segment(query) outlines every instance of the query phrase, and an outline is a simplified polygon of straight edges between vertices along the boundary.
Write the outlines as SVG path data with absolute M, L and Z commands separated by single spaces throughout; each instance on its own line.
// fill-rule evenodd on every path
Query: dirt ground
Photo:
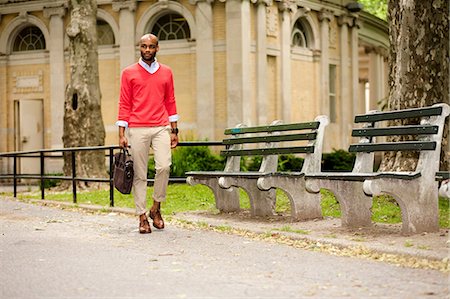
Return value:
M 353 230 L 341 227 L 340 219 L 334 218 L 327 218 L 320 220 L 293 222 L 289 216 L 259 217 L 251 217 L 247 210 L 239 213 L 221 214 L 215 214 L 204 212 L 196 212 L 184 213 L 175 215 L 175 218 L 206 223 L 217 226 L 228 226 L 239 229 L 260 233 L 282 233 L 292 238 L 321 242 L 325 244 L 332 244 L 339 247 L 364 247 L 379 252 L 393 254 L 410 255 L 420 258 L 440 260 L 445 260 L 448 262 L 450 255 L 450 241 L 448 229 L 442 229 L 438 232 L 434 233 L 425 233 L 406 236 L 401 234 L 401 224 L 386 224 L 374 223 L 372 227 Z

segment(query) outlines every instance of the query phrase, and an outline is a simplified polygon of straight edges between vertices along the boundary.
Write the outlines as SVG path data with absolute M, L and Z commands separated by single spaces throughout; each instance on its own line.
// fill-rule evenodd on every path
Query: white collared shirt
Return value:
M 160 66 L 155 57 L 155 60 L 150 64 L 152 65 L 149 65 L 141 59 L 140 57 L 138 62 L 140 66 L 141 66 L 147 71 L 151 74 L 153 74 L 158 70 Z

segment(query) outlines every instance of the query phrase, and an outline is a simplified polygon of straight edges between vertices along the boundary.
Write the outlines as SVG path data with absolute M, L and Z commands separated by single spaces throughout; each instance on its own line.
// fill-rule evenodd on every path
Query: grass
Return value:
M 181 212 L 201 210 L 213 212 L 218 212 L 216 208 L 212 191 L 207 187 L 202 185 L 190 186 L 186 184 L 170 184 L 167 191 L 167 200 L 162 206 L 162 213 L 166 215 L 170 215 Z M 391 197 L 385 196 L 379 196 L 374 199 L 372 209 L 372 221 L 382 223 L 401 223 L 401 212 L 399 206 Z M 94 191 L 81 191 L 77 193 L 77 204 L 91 204 L 109 207 L 109 190 L 96 190 Z M 332 193 L 326 190 L 321 190 L 322 200 L 321 204 L 324 217 L 330 217 L 339 218 L 341 214 L 339 204 Z M 441 228 L 450 228 L 449 209 L 449 200 L 441 198 L 439 201 L 439 223 Z M 276 213 L 290 214 L 290 203 L 288 198 L 284 192 L 277 190 Z M 115 190 L 114 193 L 114 202 L 116 207 L 123 207 L 134 208 L 134 204 L 132 195 L 124 195 Z M 72 202 L 72 192 L 53 192 L 46 190 L 45 198 L 49 200 Z M 242 209 L 250 209 L 250 204 L 249 199 L 246 193 L 240 188 L 240 204 Z M 40 191 L 33 192 L 19 193 L 18 198 L 40 199 Z M 151 198 L 153 187 L 148 187 L 147 198 Z M 12 196 L 12 192 L 0 194 Z

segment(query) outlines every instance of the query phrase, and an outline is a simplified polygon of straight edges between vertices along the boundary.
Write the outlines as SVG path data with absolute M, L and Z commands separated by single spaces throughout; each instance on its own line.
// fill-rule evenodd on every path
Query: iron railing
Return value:
M 118 146 L 96 146 L 92 147 L 81 147 L 57 149 L 45 149 L 30 151 L 12 152 L 0 153 L 0 158 L 13 158 L 13 173 L 5 174 L 0 173 L 0 180 L 13 180 L 13 191 L 14 197 L 17 197 L 17 187 L 19 179 L 36 179 L 40 181 L 41 198 L 45 200 L 45 180 L 64 180 L 72 182 L 73 203 L 77 203 L 77 182 L 90 182 L 109 183 L 110 203 L 110 207 L 114 206 L 113 164 L 114 151 L 121 148 Z M 108 151 L 107 156 L 109 159 L 109 178 L 95 178 L 77 177 L 76 170 L 76 164 L 75 153 L 81 151 L 94 151 L 99 150 Z M 71 176 L 57 176 L 45 173 L 45 163 L 46 159 L 55 159 L 53 158 L 63 159 L 63 152 L 69 152 L 71 157 Z M 40 162 L 40 174 L 22 174 L 18 172 L 18 159 L 22 158 L 39 158 Z M 179 142 L 177 146 L 223 146 L 222 141 L 192 141 L 190 142 Z M 169 182 L 174 183 L 176 182 L 181 183 L 186 183 L 186 177 L 170 177 Z M 154 179 L 147 179 L 147 185 L 153 185 Z M 61 155 L 49 155 L 50 153 L 59 153 L 60 151 Z

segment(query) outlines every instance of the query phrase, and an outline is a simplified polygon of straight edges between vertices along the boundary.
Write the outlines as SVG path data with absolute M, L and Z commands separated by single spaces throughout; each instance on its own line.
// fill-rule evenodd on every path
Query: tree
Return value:
M 388 0 L 359 0 L 360 1 L 357 1 L 364 5 L 363 10 L 369 12 L 369 13 L 374 15 L 381 19 L 386 20 L 387 16 L 387 4 Z
M 389 82 L 390 87 L 388 103 L 388 110 L 395 110 L 408 108 L 428 106 L 440 102 L 449 103 L 449 62 L 448 58 L 449 52 L 449 0 L 432 0 L 428 1 L 418 0 L 408 0 L 404 1 L 390 0 L 388 4 L 388 13 L 390 48 L 389 65 L 390 65 Z M 404 153 L 400 156 L 394 156 L 390 153 L 385 153 L 381 167 L 385 170 L 414 170 L 418 159 L 418 153 Z M 441 161 L 441 169 L 448 169 L 448 119 L 444 131 L 444 140 L 442 144 Z
M 65 106 L 63 139 L 64 147 L 104 146 L 105 131 L 101 113 L 100 92 L 98 69 L 97 35 L 96 26 L 97 5 L 96 0 L 70 0 L 69 6 L 71 20 L 66 31 L 69 38 L 70 64 L 70 79 L 65 91 Z M 76 154 L 77 177 L 105 177 L 106 173 L 104 151 L 83 151 Z M 64 158 L 64 174 L 71 175 L 71 156 L 67 153 Z

